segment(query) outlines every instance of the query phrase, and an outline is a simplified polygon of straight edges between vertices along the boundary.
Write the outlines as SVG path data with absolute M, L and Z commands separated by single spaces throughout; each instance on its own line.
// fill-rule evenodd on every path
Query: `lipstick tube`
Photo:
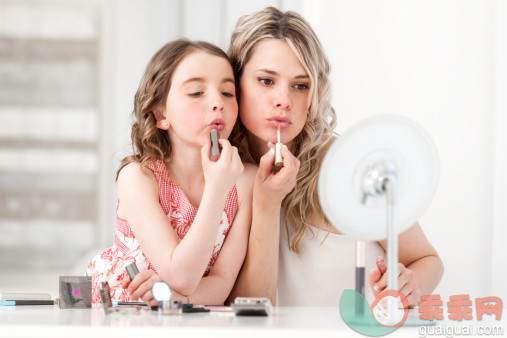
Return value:
M 275 166 L 281 167 L 282 165 L 283 167 L 283 159 L 281 154 L 281 150 L 283 146 L 283 144 L 281 143 L 276 143 L 275 148 Z
M 211 144 L 211 152 L 210 157 L 212 161 L 216 161 L 218 160 L 220 156 L 220 152 L 218 140 L 218 132 L 216 129 L 212 129 L 210 134 Z
M 277 129 L 277 142 L 275 145 L 275 166 L 282 167 L 283 165 L 283 160 L 281 152 L 283 145 L 280 140 L 280 126 L 278 126 Z

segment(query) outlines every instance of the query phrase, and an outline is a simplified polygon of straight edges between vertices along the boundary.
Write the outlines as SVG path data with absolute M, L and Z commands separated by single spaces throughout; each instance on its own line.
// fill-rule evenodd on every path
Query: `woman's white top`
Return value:
M 282 220 L 281 225 L 277 305 L 282 306 L 339 306 L 340 298 L 344 289 L 355 289 L 355 248 L 356 240 L 346 235 L 338 235 L 312 226 L 313 234 L 309 231 L 301 244 L 301 257 L 288 248 L 285 226 Z M 385 252 L 378 242 L 365 242 L 365 294 L 369 303 L 373 302 L 374 297 L 368 282 L 369 272 L 376 267 L 376 256 L 385 257 Z

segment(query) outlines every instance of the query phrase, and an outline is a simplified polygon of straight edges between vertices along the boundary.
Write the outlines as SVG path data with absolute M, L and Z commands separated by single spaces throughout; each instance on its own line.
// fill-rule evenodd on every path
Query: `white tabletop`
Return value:
M 222 313 L 218 312 L 160 316 L 157 311 L 137 308 L 124 309 L 122 313 L 113 313 L 106 315 L 101 308 L 75 309 L 61 309 L 55 306 L 18 306 L 16 307 L 0 307 L 0 337 L 119 337 L 172 336 L 180 334 L 185 337 L 205 334 L 207 338 L 211 336 L 224 337 L 224 334 L 245 337 L 253 336 L 276 337 L 284 336 L 288 337 L 313 335 L 339 337 L 365 337 L 349 328 L 342 319 L 338 308 L 284 307 L 274 307 L 274 313 L 269 317 L 237 317 L 232 313 Z M 402 327 L 388 335 L 394 337 L 420 336 L 419 327 Z M 417 316 L 417 309 L 410 310 L 409 316 Z

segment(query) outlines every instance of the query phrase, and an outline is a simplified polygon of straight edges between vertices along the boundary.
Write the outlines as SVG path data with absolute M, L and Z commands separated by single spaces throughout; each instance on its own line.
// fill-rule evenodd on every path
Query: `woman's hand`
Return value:
M 407 299 L 409 308 L 412 308 L 417 305 L 421 297 L 421 293 L 413 271 L 405 267 L 402 263 L 398 263 L 398 290 L 404 294 Z M 369 276 L 369 283 L 375 297 L 385 289 L 387 285 L 387 270 L 385 262 L 381 257 L 377 257 L 377 269 L 371 269 Z
M 273 206 L 278 208 L 286 195 L 292 191 L 296 183 L 296 178 L 300 165 L 300 161 L 290 152 L 286 146 L 283 146 L 281 150 L 283 161 L 283 166 L 276 174 L 273 170 L 275 157 L 273 144 L 267 143 L 270 150 L 260 158 L 259 168 L 257 174 L 254 186 L 254 202 L 260 204 L 268 206 Z
M 212 161 L 210 158 L 210 153 L 211 141 L 207 138 L 204 145 L 201 149 L 201 158 L 205 180 L 205 185 L 217 192 L 227 194 L 237 181 L 243 172 L 244 167 L 236 147 L 231 146 L 230 142 L 225 139 L 219 139 L 218 141 L 222 149 L 221 151 L 220 158 L 216 161 Z

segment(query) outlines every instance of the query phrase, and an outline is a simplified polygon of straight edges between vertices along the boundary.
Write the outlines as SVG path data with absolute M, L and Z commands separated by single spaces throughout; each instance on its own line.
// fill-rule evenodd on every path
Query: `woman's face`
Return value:
M 287 42 L 274 39 L 270 39 L 259 42 L 254 48 L 253 55 L 244 68 L 240 80 L 240 98 L 239 113 L 241 121 L 247 129 L 259 153 L 267 149 L 267 141 L 277 143 L 277 126 L 281 127 L 281 142 L 285 144 L 290 148 L 291 142 L 301 131 L 304 126 L 308 112 L 308 100 L 311 82 L 307 73 Z

